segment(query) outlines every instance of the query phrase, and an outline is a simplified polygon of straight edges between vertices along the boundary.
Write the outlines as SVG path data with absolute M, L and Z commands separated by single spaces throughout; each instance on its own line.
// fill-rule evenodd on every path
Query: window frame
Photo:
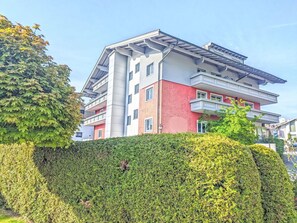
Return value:
M 208 99 L 208 92 L 200 90 L 196 90 L 196 99 Z M 206 95 L 206 97 L 204 98 L 198 98 L 198 93 L 205 93 Z
M 129 73 L 129 77 L 128 78 L 130 82 L 133 78 L 133 71 L 130 71 Z
M 197 133 L 202 134 L 206 133 L 207 132 L 206 129 L 207 125 L 207 121 L 201 121 L 197 120 L 196 127 L 197 129 Z M 199 129 L 200 131 L 199 127 L 199 123 L 201 123 L 201 127 L 202 129 L 200 130 L 202 130 L 200 133 Z M 204 129 L 204 133 L 203 130 L 203 125 L 205 125 Z
M 132 102 L 132 94 L 129 94 L 128 97 L 128 104 L 131 104 Z
M 214 93 L 210 93 L 210 100 L 212 101 L 223 102 L 224 100 L 223 95 L 216 94 Z M 217 96 L 221 97 L 221 101 L 216 100 L 212 100 L 212 96 Z
M 146 66 L 146 76 L 150 76 L 151 75 L 154 73 L 154 62 L 151 63 Z
M 76 138 L 82 138 L 83 136 L 83 132 L 76 132 L 75 135 Z M 79 135 L 77 134 L 80 133 Z
M 135 84 L 137 85 L 134 85 L 134 95 L 139 93 L 139 84 Z M 138 86 L 137 89 L 137 93 L 136 90 L 136 86 Z
M 98 136 L 98 139 L 102 139 L 103 138 L 103 129 L 98 129 L 98 135 L 97 136 Z M 100 134 L 100 132 L 102 133 Z M 101 136 L 100 136 L 101 135 Z
M 147 133 L 153 132 L 153 118 L 151 117 L 147 117 L 149 118 L 145 118 L 144 121 L 144 132 Z M 146 124 L 147 119 L 148 120 L 151 120 L 151 129 L 147 129 L 146 126 L 147 128 Z
M 145 101 L 148 102 L 146 101 L 151 101 L 153 98 L 154 90 L 154 86 L 151 86 L 145 89 Z M 152 89 L 152 97 L 149 99 L 147 99 L 147 91 L 150 89 Z
M 139 72 L 140 70 L 140 63 L 139 61 L 136 65 L 135 63 L 135 73 Z
M 131 120 L 132 122 L 131 117 L 131 115 L 127 116 L 127 126 L 131 125 Z
M 139 115 L 139 110 L 138 109 L 134 109 L 133 112 L 133 120 L 138 119 Z M 136 113 L 135 114 L 135 112 L 136 112 Z M 135 115 L 136 114 L 138 115 Z M 136 118 L 136 116 L 137 116 L 137 117 Z

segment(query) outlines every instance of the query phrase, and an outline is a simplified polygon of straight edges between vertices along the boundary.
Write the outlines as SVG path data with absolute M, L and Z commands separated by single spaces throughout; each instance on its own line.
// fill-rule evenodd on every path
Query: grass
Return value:
M 0 208 L 0 223 L 26 223 L 26 221 L 25 221 L 20 217 L 18 217 L 13 213 L 9 211 L 1 210 Z

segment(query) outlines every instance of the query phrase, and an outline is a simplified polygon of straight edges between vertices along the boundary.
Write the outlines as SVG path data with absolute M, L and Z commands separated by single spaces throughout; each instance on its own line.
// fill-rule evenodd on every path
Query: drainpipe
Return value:
M 160 85 L 161 75 L 161 65 L 165 59 L 177 45 L 178 44 L 178 40 L 175 44 L 171 44 L 169 47 L 169 51 L 164 55 L 163 56 L 161 60 L 159 61 L 158 66 L 158 87 L 157 104 L 157 132 L 158 134 L 162 133 L 162 129 L 163 127 L 161 121 L 160 108 L 161 110 L 161 89 Z M 163 52 L 164 53 L 165 49 Z

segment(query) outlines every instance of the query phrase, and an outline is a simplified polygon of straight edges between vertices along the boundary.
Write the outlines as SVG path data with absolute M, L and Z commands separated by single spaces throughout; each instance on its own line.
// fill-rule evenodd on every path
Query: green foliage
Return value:
M 243 144 L 249 145 L 255 143 L 257 136 L 255 133 L 255 122 L 259 117 L 255 117 L 252 121 L 247 118 L 247 113 L 251 110 L 250 106 L 245 107 L 241 106 L 244 102 L 241 100 L 233 100 L 232 98 L 231 102 L 232 106 L 230 107 L 226 107 L 217 112 L 218 120 L 212 120 L 204 116 L 201 118 L 208 121 L 207 130 L 209 132 L 217 133 L 222 134 L 232 139 L 240 142 Z
M 0 145 L 0 189 L 1 193 L 5 198 L 8 206 L 13 210 L 25 217 L 32 220 L 36 223 L 55 222 L 59 223 L 64 222 L 78 222 L 74 214 L 70 205 L 64 203 L 59 197 L 48 190 L 46 180 L 40 173 L 35 165 L 33 157 L 35 149 L 32 144 L 22 144 L 20 145 Z
M 35 35 L 40 26 L 36 25 L 32 28 L 18 24 L 14 25 L 8 20 L 4 16 L 0 15 L 0 114 L 0 143 L 11 143 L 31 141 L 36 145 L 50 147 L 68 146 L 71 138 L 79 123 L 81 118 L 79 111 L 80 103 L 79 95 L 74 92 L 74 88 L 69 85 L 69 77 L 70 69 L 65 65 L 57 65 L 50 56 L 46 55 L 46 47 L 49 43 L 44 40 L 42 35 Z
M 261 186 L 263 205 L 265 215 L 264 216 L 264 221 L 269 223 L 280 222 L 288 223 L 291 222 L 297 222 L 297 219 L 295 215 L 293 201 L 293 187 L 286 169 L 279 155 L 270 149 L 264 146 L 260 145 L 254 145 L 250 147 L 260 174 L 261 182 Z
M 271 136 L 267 138 L 264 138 L 258 141 L 258 142 L 263 143 L 275 143 L 276 145 L 276 151 L 282 159 L 284 151 L 284 140 L 276 138 L 272 136 Z
M 263 222 L 263 211 L 261 203 L 260 184 L 260 178 L 250 150 L 242 145 L 223 136 L 209 135 L 198 136 L 197 134 L 164 134 L 160 135 L 149 135 L 93 141 L 77 143 L 68 149 L 37 149 L 34 153 L 31 145 L 0 146 L 0 160 L 1 164 L 0 175 L 5 177 L 0 179 L 0 189 L 12 209 L 27 216 L 35 222 L 62 222 L 75 222 L 73 212 L 80 222 L 251 222 Z

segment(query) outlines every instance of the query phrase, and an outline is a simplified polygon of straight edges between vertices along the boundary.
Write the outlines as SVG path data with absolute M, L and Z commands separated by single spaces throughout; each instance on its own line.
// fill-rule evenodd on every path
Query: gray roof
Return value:
M 151 32 L 144 34 L 122 41 L 106 46 L 98 59 L 96 64 L 82 90 L 83 95 L 88 97 L 92 97 L 94 96 L 90 93 L 92 89 L 92 84 L 97 80 L 106 75 L 106 72 L 98 67 L 103 66 L 108 67 L 108 58 L 109 54 L 115 50 L 123 52 L 132 55 L 132 52 L 145 52 L 145 48 L 152 48 L 161 52 L 167 47 L 171 45 L 175 45 L 174 50 L 176 52 L 193 57 L 199 59 L 203 59 L 211 61 L 217 65 L 222 66 L 228 67 L 228 69 L 234 69 L 243 75 L 248 75 L 253 78 L 260 80 L 263 84 L 264 82 L 277 83 L 284 83 L 287 81 L 267 72 L 263 71 L 247 65 L 228 58 L 194 44 L 168 34 L 159 30 L 156 30 Z M 234 52 L 225 48 L 224 49 L 230 54 L 243 60 L 247 58 L 240 54 Z M 211 43 L 216 47 L 222 47 L 216 44 Z

